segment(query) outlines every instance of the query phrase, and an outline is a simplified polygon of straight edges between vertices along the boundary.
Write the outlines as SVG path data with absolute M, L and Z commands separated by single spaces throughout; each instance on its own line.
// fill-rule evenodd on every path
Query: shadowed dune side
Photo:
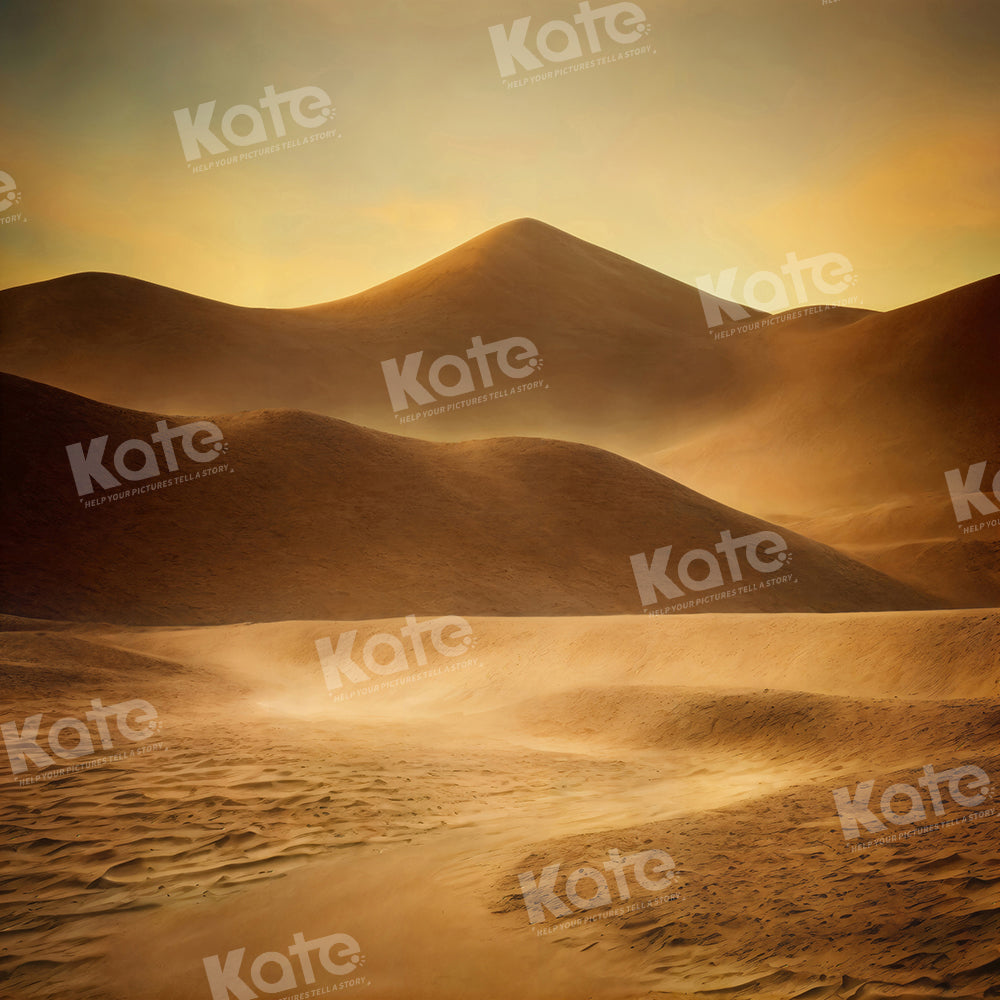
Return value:
M 17 615 L 142 624 L 204 624 L 251 620 L 366 618 L 414 613 L 483 615 L 620 614 L 643 609 L 629 557 L 671 546 L 675 577 L 683 555 L 695 549 L 713 551 L 725 530 L 738 539 L 772 526 L 715 502 L 626 459 L 589 446 L 531 438 L 436 444 L 388 435 L 309 413 L 268 411 L 214 418 L 225 437 L 225 452 L 211 465 L 190 461 L 178 472 L 200 477 L 138 496 L 87 507 L 76 494 L 66 446 L 107 435 L 107 459 L 120 441 L 151 438 L 159 416 L 113 408 L 8 375 L 3 381 L 3 443 L 9 473 L 3 491 L 5 578 L 2 608 Z M 691 610 L 814 611 L 917 609 L 935 606 L 932 599 L 804 537 L 785 531 L 790 560 L 773 559 L 770 574 L 753 570 L 744 557 L 736 571 L 720 567 L 712 593 L 731 594 L 724 602 L 692 604 L 706 587 L 688 587 Z M 705 563 L 691 568 L 691 580 L 705 578 Z M 738 579 L 745 592 L 722 586 Z M 202 468 L 222 473 L 200 478 Z
M 861 562 L 911 585 L 931 592 L 959 607 L 1000 607 L 1000 529 L 988 525 L 989 518 L 983 517 L 965 523 L 974 530 L 964 531 L 958 523 L 948 494 L 932 493 L 882 502 L 872 507 L 859 507 L 832 511 L 829 515 L 809 518 L 773 517 L 776 522 L 837 548 Z
M 824 516 L 840 506 L 870 507 L 904 498 L 907 502 L 930 495 L 941 498 L 922 526 L 926 534 L 940 511 L 950 507 L 944 471 L 982 461 L 999 464 L 1000 415 L 994 390 L 1000 370 L 997 317 L 1000 276 L 994 276 L 900 309 L 867 315 L 832 331 L 819 324 L 767 327 L 755 345 L 775 369 L 755 401 L 730 422 L 721 421 L 654 455 L 648 464 L 726 502 L 759 512 L 795 511 L 801 516 Z M 746 352 L 747 343 L 732 347 Z

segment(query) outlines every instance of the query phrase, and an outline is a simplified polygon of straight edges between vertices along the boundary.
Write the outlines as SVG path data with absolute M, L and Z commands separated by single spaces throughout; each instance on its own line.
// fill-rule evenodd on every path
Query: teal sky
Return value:
M 688 282 L 736 266 L 740 275 L 779 268 L 787 255 L 843 254 L 852 262 L 865 306 L 888 309 L 995 273 L 1000 227 L 1000 73 L 996 56 L 1000 6 L 989 0 L 763 0 L 693 0 L 639 3 L 651 30 L 629 46 L 602 38 L 608 55 L 648 45 L 655 51 L 511 89 L 501 80 L 488 28 L 531 16 L 529 39 L 549 19 L 572 20 L 578 2 L 509 0 L 354 4 L 313 0 L 168 2 L 6 0 L 0 42 L 0 169 L 15 180 L 20 201 L 0 214 L 0 285 L 5 287 L 84 270 L 114 271 L 245 305 L 295 306 L 342 297 L 393 276 L 503 221 L 530 215 Z M 339 136 L 196 174 L 185 159 L 172 112 L 216 100 L 215 123 L 232 104 L 256 104 L 269 84 L 282 91 L 319 86 L 331 96 Z M 303 139 L 313 130 L 290 123 L 287 139 Z

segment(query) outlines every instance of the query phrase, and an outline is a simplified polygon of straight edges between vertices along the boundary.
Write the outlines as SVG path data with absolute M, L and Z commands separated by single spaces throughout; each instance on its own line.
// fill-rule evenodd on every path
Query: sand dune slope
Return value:
M 791 531 L 780 537 L 788 551 L 775 553 L 773 540 L 759 550 L 769 569 L 754 568 L 748 550 L 737 552 L 735 569 L 714 549 L 726 531 L 736 540 L 771 528 L 767 524 L 721 505 L 624 458 L 587 446 L 537 439 L 509 439 L 442 445 L 391 436 L 308 413 L 273 411 L 216 417 L 224 450 L 211 464 L 178 457 L 178 472 L 155 478 L 169 487 L 88 507 L 85 500 L 102 500 L 112 488 L 78 498 L 66 447 L 74 443 L 88 450 L 102 437 L 107 461 L 121 441 L 151 439 L 160 416 L 117 409 L 10 376 L 4 382 L 3 445 L 10 474 L 4 485 L 4 609 L 21 615 L 132 623 L 202 624 L 265 619 L 385 617 L 410 613 L 513 614 L 612 614 L 643 610 L 630 557 L 665 550 L 667 582 L 651 594 L 673 610 L 794 611 L 884 610 L 931 607 L 933 600 Z M 708 561 L 682 562 L 696 548 L 724 561 L 714 571 Z M 156 469 L 167 463 L 148 443 Z
M 677 430 L 707 415 L 721 416 L 752 393 L 753 383 L 732 358 L 712 345 L 697 289 L 532 219 L 521 219 L 496 227 L 404 275 L 344 300 L 297 309 L 248 309 L 216 302 L 118 275 L 79 274 L 0 292 L 0 367 L 16 374 L 131 408 L 169 412 L 215 412 L 269 408 L 306 409 L 378 428 L 443 438 L 526 433 L 579 439 L 619 450 L 639 437 L 651 448 L 674 441 Z M 420 369 L 425 382 L 431 362 L 442 354 L 464 357 L 474 335 L 488 344 L 514 336 L 530 338 L 541 355 L 547 388 L 423 421 L 417 428 L 396 421 L 379 362 L 424 351 Z M 503 375 L 492 362 L 496 388 L 516 388 L 521 382 Z
M 940 510 L 950 509 L 944 472 L 986 460 L 992 473 L 1000 463 L 996 442 L 1000 424 L 1000 414 L 992 387 L 1000 371 L 996 316 L 1000 277 L 993 277 L 887 313 L 874 313 L 833 329 L 799 324 L 765 330 L 754 346 L 770 359 L 775 370 L 751 405 L 740 411 L 737 419 L 708 426 L 649 460 L 653 466 L 725 501 L 756 511 L 792 511 L 819 516 L 844 505 L 874 505 L 891 500 L 934 494 Z M 747 343 L 732 346 L 745 352 Z
M 419 664 L 410 652 L 406 672 L 372 680 L 400 682 L 372 691 L 373 685 L 344 680 L 344 691 L 360 696 L 337 704 L 337 711 L 348 715 L 393 712 L 478 712 L 504 710 L 519 703 L 527 686 L 537 698 L 575 689 L 627 684 L 803 691 L 819 696 L 883 699 L 899 696 L 917 701 L 1000 697 L 1000 612 L 962 610 L 868 614 L 770 614 L 520 619 L 468 618 L 473 639 L 468 658 Z M 284 713 L 310 715 L 330 708 L 315 640 L 355 631 L 357 652 L 373 635 L 400 634 L 403 618 L 368 621 L 296 621 L 193 628 L 150 628 L 117 630 L 112 626 L 93 626 L 97 641 L 125 652 L 209 670 L 236 683 L 247 683 Z M 451 664 L 476 680 L 456 687 L 453 677 L 432 673 L 438 667 Z
M 1000 467 L 1000 418 L 993 389 L 1000 371 L 997 330 L 1000 278 L 995 276 L 883 314 L 850 307 L 780 313 L 769 324 L 719 337 L 709 327 L 698 290 L 535 220 L 521 218 L 489 231 L 405 274 L 343 300 L 295 309 L 245 309 L 116 275 L 79 274 L 0 292 L 0 366 L 18 375 L 144 411 L 210 413 L 269 408 L 303 409 L 429 440 L 527 434 L 586 442 L 623 454 L 732 507 L 790 526 L 810 520 L 818 531 L 804 533 L 833 545 L 820 522 L 851 508 L 860 527 L 887 505 L 913 510 L 911 532 L 865 549 L 846 543 L 854 556 L 952 604 L 995 606 L 998 584 L 979 554 L 958 544 L 954 521 L 943 544 L 939 528 L 951 511 L 944 471 L 988 462 L 988 482 Z M 523 380 L 503 373 L 494 358 L 483 375 L 472 363 L 469 389 L 454 397 L 431 393 L 440 404 L 478 402 L 433 415 L 407 395 L 407 407 L 395 413 L 380 362 L 416 360 L 416 382 L 428 390 L 431 367 L 443 355 L 466 358 L 475 336 L 489 344 L 520 336 L 533 342 L 541 361 Z M 457 369 L 445 367 L 449 384 Z
M 781 524 L 837 548 L 856 559 L 915 587 L 927 589 L 960 607 L 1000 607 L 1000 524 L 989 526 L 993 518 L 981 517 L 965 526 L 957 525 L 953 508 L 947 495 L 932 492 L 883 502 L 870 507 L 858 506 L 811 518 L 776 518 Z
M 840 307 L 813 314 L 783 313 L 773 325 L 718 340 L 712 336 L 697 289 L 532 219 L 522 218 L 497 227 L 405 274 L 341 301 L 295 309 L 244 309 L 116 275 L 80 274 L 0 292 L 0 367 L 19 375 L 128 407 L 163 412 L 220 412 L 239 409 L 302 408 L 363 424 L 437 439 L 527 433 L 586 441 L 634 456 L 661 452 L 650 460 L 670 474 L 743 509 L 780 510 L 782 500 L 803 508 L 939 486 L 943 469 L 994 457 L 998 419 L 993 391 L 1000 359 L 995 340 L 1000 277 L 990 278 L 884 314 Z M 464 354 L 476 334 L 489 343 L 512 336 L 529 337 L 540 352 L 547 388 L 409 424 L 397 424 L 379 362 L 421 352 L 420 371 L 425 380 L 433 358 Z M 511 387 L 519 381 L 496 373 L 497 386 Z
M 849 307 L 781 313 L 766 325 L 720 337 L 709 329 L 698 290 L 535 220 L 519 219 L 489 231 L 405 274 L 343 300 L 295 309 L 245 309 L 116 275 L 79 274 L 0 292 L 0 367 L 19 375 L 130 408 L 158 412 L 216 413 L 269 408 L 302 409 L 429 440 L 527 434 L 580 441 L 611 449 L 740 510 L 790 526 L 810 520 L 818 530 L 810 536 L 832 544 L 820 522 L 850 508 L 860 526 L 887 505 L 914 510 L 910 532 L 864 550 L 845 541 L 859 559 L 950 602 L 972 606 L 996 605 L 997 583 L 974 550 L 949 543 L 957 537 L 953 521 L 943 548 L 939 528 L 951 510 L 943 473 L 987 461 L 989 482 L 1000 467 L 1000 419 L 994 390 L 1000 370 L 997 330 L 1000 277 L 992 277 L 883 314 Z M 498 396 L 430 416 L 412 399 L 396 414 L 380 362 L 417 359 L 416 378 L 427 389 L 431 364 L 444 355 L 466 358 L 474 336 L 493 344 L 511 337 L 528 337 L 540 354 L 540 367 L 522 380 L 503 373 L 492 359 L 487 377 L 475 369 L 460 404 L 494 391 Z M 457 398 L 431 393 L 443 405 Z

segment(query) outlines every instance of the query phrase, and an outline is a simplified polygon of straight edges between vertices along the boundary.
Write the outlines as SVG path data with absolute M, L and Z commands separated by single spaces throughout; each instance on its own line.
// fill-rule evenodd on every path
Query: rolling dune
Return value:
M 0 291 L 0 366 L 12 373 L 131 409 L 167 413 L 216 413 L 273 409 L 307 410 L 371 428 L 436 441 L 518 435 L 574 440 L 615 451 L 730 506 L 791 528 L 808 522 L 817 529 L 803 533 L 832 545 L 822 523 L 852 510 L 858 538 L 843 543 L 853 557 L 951 605 L 994 606 L 1000 585 L 985 564 L 1000 555 L 994 528 L 986 556 L 966 547 L 952 519 L 944 471 L 987 461 L 991 475 L 1000 465 L 1000 419 L 993 391 L 1000 369 L 996 335 L 1000 277 L 995 276 L 886 313 L 839 307 L 781 313 L 772 324 L 714 339 L 697 289 L 537 221 L 519 218 L 489 231 L 405 274 L 343 300 L 293 309 L 249 309 L 208 300 L 115 274 L 79 274 Z M 432 360 L 444 355 L 464 356 L 476 335 L 487 343 L 527 336 L 542 356 L 537 378 L 511 379 L 492 366 L 489 387 L 474 374 L 474 393 L 499 392 L 499 397 L 425 417 L 414 403 L 397 420 L 379 362 L 418 354 L 424 383 Z M 862 547 L 857 540 L 887 503 L 910 511 L 906 536 Z
M 766 356 L 777 371 L 751 404 L 730 423 L 720 422 L 660 452 L 650 464 L 727 502 L 758 511 L 792 510 L 816 516 L 848 504 L 873 506 L 888 499 L 934 493 L 941 509 L 950 509 L 944 471 L 986 460 L 993 468 L 1000 460 L 996 444 L 1000 418 L 992 388 L 1000 367 L 996 315 L 1000 283 L 999 275 L 887 313 L 870 314 L 832 330 L 822 325 L 782 324 L 761 331 L 755 348 Z
M 0 369 L 129 408 L 167 412 L 218 412 L 268 408 L 305 409 L 378 428 L 442 439 L 519 434 L 572 438 L 620 450 L 644 435 L 649 448 L 674 440 L 673 428 L 731 412 L 735 398 L 751 398 L 743 370 L 710 342 L 698 290 L 535 220 L 521 219 L 494 228 L 408 273 L 344 300 L 289 310 L 244 309 L 114 274 L 78 274 L 0 292 Z M 479 406 L 409 425 L 396 421 L 379 362 L 424 350 L 424 370 L 434 356 L 464 354 L 476 334 L 488 343 L 518 335 L 532 339 L 542 356 L 549 388 L 489 406 Z
M 395 613 L 494 615 L 621 614 L 643 609 L 629 557 L 671 546 L 674 575 L 685 552 L 713 549 L 726 530 L 738 539 L 773 527 L 714 501 L 633 462 L 589 446 L 531 438 L 445 444 L 414 441 L 303 412 L 271 411 L 214 417 L 225 438 L 224 452 L 211 464 L 189 461 L 178 474 L 221 473 L 116 501 L 100 502 L 109 490 L 78 498 L 66 447 L 107 435 L 106 462 L 120 441 L 150 438 L 161 416 L 117 409 L 10 376 L 4 380 L 3 446 L 10 475 L 4 486 L 2 510 L 10 528 L 1 545 L 7 567 L 2 606 L 18 615 L 139 624 L 203 624 L 255 620 L 382 617 Z M 787 549 L 759 573 L 744 560 L 736 570 L 719 568 L 717 585 L 681 588 L 663 604 L 677 610 L 716 610 L 718 602 L 695 603 L 695 598 L 722 596 L 728 611 L 829 611 L 921 609 L 943 603 L 793 532 L 784 532 Z M 691 569 L 692 579 L 705 579 L 709 567 Z
M 674 478 L 697 472 L 698 488 L 742 508 L 777 510 L 783 500 L 802 509 L 939 487 L 944 468 L 994 458 L 998 424 L 993 391 L 1000 359 L 996 346 L 998 275 L 883 314 L 850 307 L 778 314 L 775 324 L 718 341 L 712 339 L 697 289 L 537 221 L 522 218 L 497 227 L 405 274 L 343 300 L 288 310 L 244 309 L 113 274 L 79 274 L 0 291 L 0 366 L 15 374 L 129 408 L 162 412 L 219 412 L 267 408 L 304 409 L 372 427 L 436 439 L 521 434 L 569 438 L 650 459 Z M 509 401 L 455 411 L 413 425 L 396 423 L 379 362 L 423 350 L 427 358 L 464 353 L 474 334 L 488 341 L 526 335 L 539 347 L 549 388 Z M 753 454 L 762 458 L 731 471 L 725 461 Z
M 207 1000 L 211 962 L 261 977 L 227 996 L 294 995 L 313 987 L 381 1000 L 925 1000 L 999 998 L 1000 530 L 960 531 L 943 477 L 947 469 L 998 465 L 996 277 L 887 313 L 836 307 L 713 338 L 696 289 L 531 219 L 496 227 L 408 273 L 341 301 L 285 310 L 243 309 L 117 275 L 79 274 L 0 292 L 0 496 L 0 677 L 2 862 L 0 993 L 19 1000 Z M 406 423 L 394 417 L 380 361 L 464 354 L 473 339 L 531 338 L 542 360 L 529 381 L 493 372 L 498 397 Z M 351 935 L 344 973 L 281 964 L 297 936 Z M 428 637 L 428 616 L 464 616 L 468 634 L 448 652 Z M 641 552 L 655 604 L 647 616 L 630 558 Z M 201 420 L 200 430 L 169 448 L 154 432 Z M 540 913 L 525 888 L 548 871 L 551 891 Z M 747 537 L 761 533 L 770 565 L 754 566 Z M 671 863 L 649 882 L 648 854 Z M 858 803 L 855 837 L 842 795 Z

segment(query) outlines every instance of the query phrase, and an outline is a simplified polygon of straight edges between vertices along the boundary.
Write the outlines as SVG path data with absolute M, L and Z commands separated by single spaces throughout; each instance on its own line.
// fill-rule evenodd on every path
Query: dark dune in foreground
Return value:
M 526 437 L 440 445 L 386 434 L 313 414 L 281 410 L 215 417 L 228 449 L 210 465 L 182 459 L 177 475 L 224 467 L 224 472 L 90 508 L 77 495 L 65 447 L 107 435 L 106 461 L 123 440 L 150 438 L 160 417 L 108 406 L 11 376 L 3 384 L 3 445 L 8 469 L 3 496 L 4 609 L 25 616 L 145 624 L 204 624 L 256 620 L 382 617 L 395 614 L 547 615 L 640 613 L 643 609 L 629 557 L 671 546 L 669 578 L 678 581 L 681 556 L 695 549 L 712 551 L 727 530 L 736 539 L 774 527 L 716 502 L 623 457 L 588 446 Z M 786 531 L 781 535 L 792 557 L 780 571 L 758 572 L 738 555 L 738 571 L 749 590 L 687 610 L 830 611 L 922 609 L 936 605 L 933 599 L 805 537 Z M 687 593 L 672 605 L 732 589 L 721 586 Z M 718 556 L 723 584 L 734 579 L 724 557 Z M 708 567 L 701 562 L 691 568 L 691 578 L 704 577 Z

